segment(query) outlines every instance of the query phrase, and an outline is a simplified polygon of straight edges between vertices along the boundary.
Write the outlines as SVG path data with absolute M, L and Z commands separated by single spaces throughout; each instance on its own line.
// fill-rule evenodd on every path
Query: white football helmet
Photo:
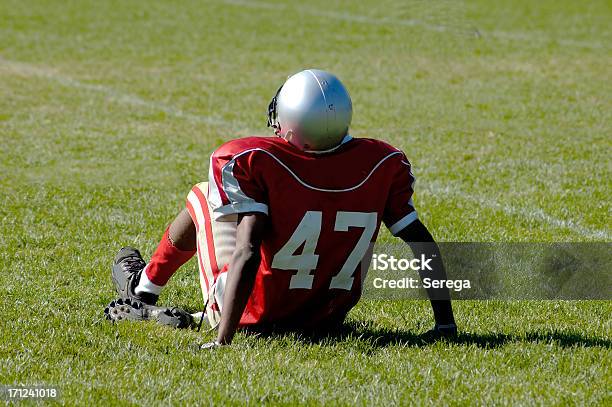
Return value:
M 327 150 L 337 146 L 348 132 L 352 117 L 352 102 L 347 90 L 336 76 L 326 71 L 311 69 L 300 72 L 290 77 L 279 89 L 269 105 L 268 110 L 268 126 L 274 128 L 275 133 L 301 149 L 318 151 Z

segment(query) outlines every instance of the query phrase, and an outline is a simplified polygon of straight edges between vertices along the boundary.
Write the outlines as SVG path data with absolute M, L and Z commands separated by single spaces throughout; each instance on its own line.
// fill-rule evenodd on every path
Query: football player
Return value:
M 197 184 L 188 195 L 185 208 L 168 227 L 150 261 L 146 265 L 138 250 L 123 247 L 116 257 L 112 268 L 113 282 L 123 301 L 154 305 L 162 289 L 177 269 L 197 253 L 200 280 L 206 310 L 202 318 L 218 329 L 217 340 L 208 347 L 230 344 L 238 328 L 251 327 L 322 329 L 339 325 L 360 298 L 363 283 L 362 264 L 368 261 L 382 221 L 392 234 L 407 242 L 415 255 L 425 254 L 432 258 L 433 278 L 445 279 L 445 273 L 437 246 L 427 229 L 419 219 L 412 199 L 414 180 L 410 163 L 403 152 L 382 141 L 349 136 L 349 128 L 352 117 L 352 103 L 348 92 L 337 77 L 325 71 L 310 69 L 294 74 L 279 88 L 268 108 L 268 126 L 274 129 L 275 137 L 250 137 L 233 140 L 222 145 L 211 156 L 208 182 Z M 436 333 L 452 335 L 457 333 L 448 289 L 429 289 Z

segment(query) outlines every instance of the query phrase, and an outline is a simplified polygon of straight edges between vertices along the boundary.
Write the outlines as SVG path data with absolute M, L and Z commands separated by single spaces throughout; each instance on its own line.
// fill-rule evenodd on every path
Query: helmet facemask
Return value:
M 280 136 L 281 132 L 280 124 L 278 121 L 278 114 L 277 109 L 278 97 L 283 85 L 281 85 L 270 102 L 268 108 L 268 117 L 267 126 L 273 129 L 275 135 Z

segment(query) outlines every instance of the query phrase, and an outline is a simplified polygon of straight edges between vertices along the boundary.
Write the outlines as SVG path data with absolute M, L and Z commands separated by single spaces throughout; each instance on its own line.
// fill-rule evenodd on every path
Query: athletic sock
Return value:
M 175 247 L 172 241 L 169 237 L 169 228 L 167 228 L 159 244 L 150 261 L 141 274 L 138 285 L 135 289 L 136 294 L 144 292 L 150 293 L 158 295 L 173 274 L 196 253 L 196 250 L 190 251 L 181 250 Z

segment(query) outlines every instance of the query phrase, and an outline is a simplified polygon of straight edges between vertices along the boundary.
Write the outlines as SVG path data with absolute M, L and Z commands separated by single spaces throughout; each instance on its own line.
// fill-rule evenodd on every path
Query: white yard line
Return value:
M 509 32 L 497 30 L 488 31 L 484 30 L 480 30 L 467 24 L 462 28 L 443 25 L 433 24 L 420 20 L 414 19 L 375 18 L 343 12 L 331 11 L 325 11 L 299 5 L 291 7 L 301 13 L 314 16 L 334 19 L 347 22 L 351 22 L 374 25 L 397 26 L 418 27 L 431 31 L 442 32 L 450 32 L 467 36 L 482 37 L 492 37 L 497 39 L 528 42 L 556 42 L 565 46 L 595 49 L 608 48 L 604 43 L 596 41 L 585 41 L 568 38 L 558 38 L 550 37 L 541 33 L 518 32 Z M 224 4 L 236 6 L 268 10 L 286 10 L 290 7 L 285 4 L 278 4 L 261 1 L 233 0 L 221 0 Z
M 238 123 L 231 124 L 215 116 L 207 116 L 194 114 L 169 106 L 146 100 L 136 96 L 120 92 L 112 88 L 96 84 L 90 84 L 82 82 L 60 73 L 53 69 L 0 58 L 0 75 L 3 70 L 16 75 L 45 78 L 59 83 L 64 86 L 95 92 L 108 96 L 112 100 L 118 103 L 144 107 L 150 109 L 162 111 L 170 116 L 194 122 L 227 128 L 231 127 L 239 132 L 244 133 L 250 131 Z M 607 240 L 612 240 L 610 232 L 606 230 L 590 229 L 573 220 L 559 219 L 548 214 L 540 208 L 531 208 L 511 206 L 483 196 L 470 194 L 462 190 L 456 185 L 431 184 L 424 186 L 425 191 L 435 194 L 457 197 L 484 207 L 499 210 L 510 216 L 520 216 L 530 218 L 557 228 L 570 230 L 584 237 Z
M 423 186 L 423 190 L 418 189 L 418 183 L 416 191 L 428 192 L 433 195 L 458 197 L 466 201 L 472 202 L 482 207 L 502 211 L 507 215 L 512 216 L 535 220 L 560 229 L 567 229 L 585 237 L 608 241 L 612 240 L 612 236 L 608 230 L 592 229 L 584 226 L 574 220 L 557 218 L 546 213 L 542 208 L 536 207 L 513 206 L 488 198 L 487 196 L 471 194 L 463 190 L 457 185 L 442 184 L 433 182 Z
M 64 86 L 93 92 L 102 94 L 121 104 L 144 107 L 149 109 L 163 112 L 170 116 L 184 119 L 191 122 L 216 126 L 232 127 L 230 123 L 220 117 L 209 115 L 199 115 L 187 112 L 177 108 L 156 102 L 143 99 L 135 95 L 121 92 L 107 86 L 87 83 L 80 81 L 64 75 L 53 69 L 15 61 L 8 60 L 0 57 L 0 73 L 5 70 L 17 75 L 44 78 L 49 79 Z
M 407 26 L 411 27 L 416 26 L 422 27 L 434 31 L 444 32 L 450 28 L 446 26 L 430 24 L 416 19 L 405 19 L 399 20 L 387 18 L 374 18 L 342 12 L 328 11 L 323 11 L 298 5 L 294 8 L 304 14 L 329 18 L 343 21 L 376 25 L 392 25 Z M 269 10 L 285 10 L 290 7 L 286 4 L 277 4 L 260 1 L 234 0 L 222 0 L 225 4 L 237 6 L 246 7 Z

